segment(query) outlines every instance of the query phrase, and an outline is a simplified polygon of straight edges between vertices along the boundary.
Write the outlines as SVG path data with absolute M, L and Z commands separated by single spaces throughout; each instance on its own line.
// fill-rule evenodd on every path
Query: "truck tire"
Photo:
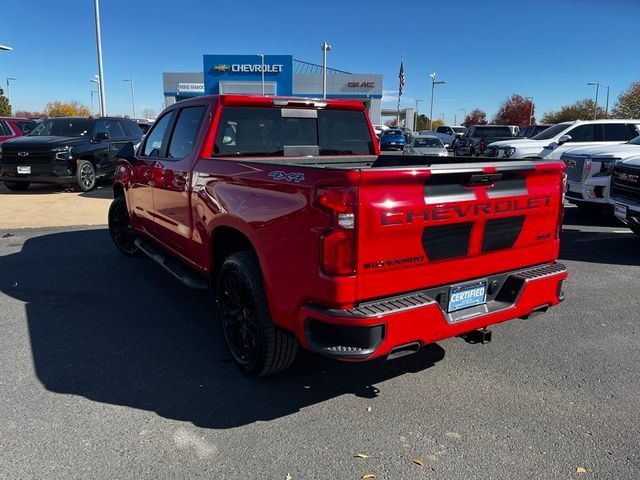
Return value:
M 4 181 L 6 188 L 12 191 L 23 191 L 27 189 L 31 183 L 27 182 L 16 182 Z
M 137 256 L 141 253 L 135 244 L 136 235 L 130 223 L 130 219 L 124 195 L 114 198 L 110 206 L 108 214 L 108 222 L 109 232 L 116 247 L 124 254 L 130 256 Z
M 87 160 L 80 160 L 77 166 L 75 178 L 74 189 L 78 191 L 86 192 L 91 190 L 95 187 L 96 183 L 96 174 L 95 169 L 92 163 Z
M 255 254 L 247 250 L 230 255 L 222 264 L 218 277 L 216 296 L 219 318 L 226 344 L 236 364 L 247 374 L 253 376 L 269 375 L 288 368 L 294 361 L 298 348 L 298 342 L 294 336 L 276 326 L 272 321 L 264 289 L 262 274 Z

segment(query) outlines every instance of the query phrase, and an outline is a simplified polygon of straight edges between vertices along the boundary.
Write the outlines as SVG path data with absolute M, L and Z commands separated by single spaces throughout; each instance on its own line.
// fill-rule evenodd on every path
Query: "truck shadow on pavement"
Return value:
M 0 256 L 0 290 L 7 295 L 24 302 L 35 373 L 46 389 L 54 393 L 79 395 L 94 401 L 152 411 L 166 418 L 190 422 L 201 427 L 221 429 L 279 418 L 346 393 L 371 400 L 381 393 L 375 385 L 389 378 L 423 371 L 445 357 L 444 349 L 434 344 L 423 348 L 418 354 L 388 362 L 343 364 L 304 351 L 291 369 L 274 377 L 251 379 L 240 373 L 230 359 L 214 314 L 214 304 L 208 292 L 187 290 L 149 260 L 125 258 L 112 246 L 107 230 L 77 230 L 31 238 L 25 241 L 20 252 Z M 20 235 L 5 239 L 7 247 L 20 246 Z M 363 402 L 364 413 L 370 402 Z
M 589 263 L 595 263 L 625 265 L 638 265 L 639 261 L 637 251 L 640 246 L 640 238 L 619 221 L 611 216 L 587 214 L 575 208 L 570 208 L 565 211 L 564 225 L 561 236 L 559 260 L 571 260 Z M 615 233 L 611 230 L 595 231 L 582 231 L 579 226 L 612 227 L 622 233 Z

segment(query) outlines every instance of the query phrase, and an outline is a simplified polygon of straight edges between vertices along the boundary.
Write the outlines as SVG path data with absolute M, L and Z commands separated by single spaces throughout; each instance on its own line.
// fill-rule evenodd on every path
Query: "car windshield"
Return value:
M 571 123 L 561 123 L 552 126 L 532 137 L 532 140 L 546 140 L 550 139 L 554 137 L 572 125 Z
M 442 142 L 437 138 L 415 138 L 412 145 L 415 148 L 443 148 Z
M 61 118 L 55 119 L 45 119 L 34 128 L 29 134 L 29 136 L 52 136 L 75 137 L 81 137 L 86 135 L 89 130 L 91 122 L 89 119 Z

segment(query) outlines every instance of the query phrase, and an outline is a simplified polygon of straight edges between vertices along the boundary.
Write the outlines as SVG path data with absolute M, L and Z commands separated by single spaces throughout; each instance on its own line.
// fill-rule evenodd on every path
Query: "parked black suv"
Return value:
M 509 127 L 501 125 L 473 125 L 468 127 L 467 131 L 463 135 L 455 144 L 453 153 L 457 156 L 480 156 L 485 154 L 486 147 L 491 143 L 499 141 L 513 139 L 513 136 Z
M 61 117 L 42 120 L 28 135 L 5 141 L 0 146 L 0 180 L 4 181 L 7 188 L 14 191 L 24 190 L 32 183 L 70 183 L 79 191 L 88 191 L 95 187 L 97 177 L 111 177 L 115 170 L 115 158 L 120 149 L 130 141 L 136 146 L 141 140 L 143 134 L 136 121 L 122 118 Z

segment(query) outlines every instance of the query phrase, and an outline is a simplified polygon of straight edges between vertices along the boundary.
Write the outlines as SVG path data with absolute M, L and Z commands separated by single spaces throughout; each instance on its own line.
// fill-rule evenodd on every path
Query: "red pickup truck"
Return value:
M 298 346 L 341 360 L 360 361 L 383 356 L 391 358 L 414 352 L 422 345 L 515 318 L 527 318 L 563 301 L 562 284 L 567 275 L 565 267 L 556 262 L 563 211 L 564 169 L 562 162 L 445 157 L 379 155 L 376 136 L 361 102 L 293 98 L 223 95 L 199 97 L 170 106 L 157 120 L 136 152 L 131 144 L 120 153 L 114 181 L 114 200 L 109 212 L 109 229 L 116 246 L 126 255 L 147 254 L 188 286 L 213 289 L 225 340 L 236 363 L 248 374 L 265 375 L 284 369 L 294 361 Z

